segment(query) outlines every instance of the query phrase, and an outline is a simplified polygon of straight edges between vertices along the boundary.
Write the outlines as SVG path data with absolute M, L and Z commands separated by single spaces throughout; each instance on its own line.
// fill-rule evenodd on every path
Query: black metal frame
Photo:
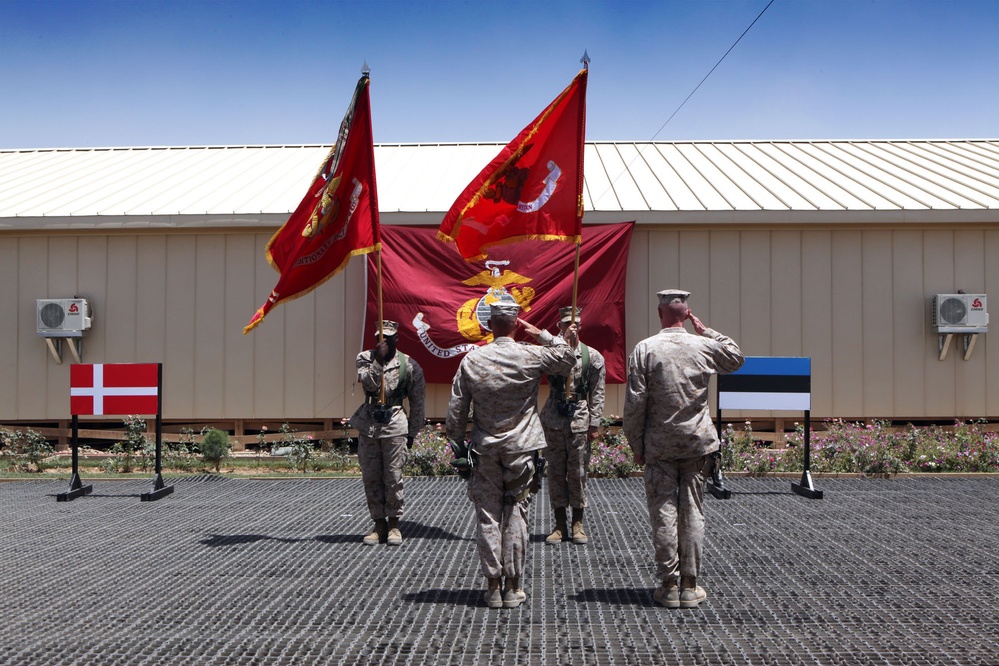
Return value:
M 174 486 L 166 486 L 162 477 L 162 374 L 163 370 L 162 363 L 157 363 L 157 406 L 155 427 L 156 441 L 155 466 L 155 474 L 150 491 L 140 495 L 140 501 L 151 501 L 159 499 L 174 492 Z M 92 492 L 93 485 L 83 485 L 79 475 L 78 436 L 78 428 L 79 422 L 78 415 L 74 414 L 72 418 L 72 470 L 69 490 L 56 496 L 57 501 L 69 501 Z

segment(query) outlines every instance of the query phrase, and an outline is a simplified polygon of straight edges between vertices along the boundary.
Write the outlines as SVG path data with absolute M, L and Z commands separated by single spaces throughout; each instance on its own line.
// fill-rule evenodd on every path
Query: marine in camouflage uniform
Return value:
M 662 583 L 652 596 L 656 602 L 671 608 L 693 608 L 706 598 L 705 590 L 696 583 L 700 567 L 704 534 L 703 496 L 705 481 L 712 468 L 712 454 L 720 445 L 708 408 L 708 384 L 712 374 L 733 372 L 742 366 L 744 357 L 738 345 L 728 337 L 704 326 L 686 305 L 689 292 L 673 289 L 658 292 L 660 317 L 663 328 L 657 335 L 639 342 L 630 357 L 622 427 L 638 463 L 645 465 L 644 478 L 652 528 L 657 577 Z M 688 318 L 697 335 L 689 333 L 683 326 Z
M 588 542 L 583 523 L 584 510 L 587 506 L 586 485 L 592 441 L 597 440 L 604 407 L 605 381 L 606 372 L 604 358 L 600 352 L 582 343 L 577 338 L 568 342 L 574 350 L 576 363 L 568 375 L 550 375 L 548 379 L 551 390 L 541 413 L 547 446 L 545 457 L 548 463 L 548 485 L 550 501 L 555 515 L 555 528 L 545 541 L 550 544 L 557 544 L 570 538 L 574 544 L 581 545 Z M 563 337 L 568 326 L 575 320 L 581 329 L 581 308 L 577 307 L 574 318 L 571 305 L 560 309 L 559 331 Z M 567 507 L 572 507 L 571 535 L 567 525 Z M 538 339 L 543 345 L 552 335 L 543 330 Z
M 358 458 L 370 516 L 374 522 L 374 529 L 362 540 L 365 545 L 375 545 L 381 542 L 398 546 L 403 542 L 398 520 L 403 514 L 403 470 L 407 457 L 407 451 L 425 420 L 425 381 L 422 369 L 416 361 L 396 350 L 398 323 L 384 320 L 381 326 L 384 341 L 373 350 L 361 352 L 356 359 L 358 378 L 365 392 L 365 401 L 350 418 L 350 425 L 359 431 Z M 385 409 L 380 409 L 383 376 L 384 380 Z M 403 408 L 404 398 L 409 402 L 409 415 Z M 400 385 L 400 374 L 404 375 Z
M 509 303 L 491 304 L 490 328 L 495 337 L 493 342 L 468 353 L 462 361 L 453 381 L 446 426 L 447 437 L 456 442 L 464 442 L 469 411 L 474 405 L 472 430 L 469 444 L 474 462 L 467 494 L 475 506 L 477 522 L 477 545 L 482 571 L 488 582 L 485 600 L 490 608 L 516 608 L 527 598 L 520 584 L 525 567 L 528 537 L 528 512 L 537 451 L 546 446 L 537 408 L 539 386 L 543 374 L 568 372 L 575 361 L 570 346 L 552 341 L 553 346 L 521 345 L 512 338 L 518 324 L 519 305 Z

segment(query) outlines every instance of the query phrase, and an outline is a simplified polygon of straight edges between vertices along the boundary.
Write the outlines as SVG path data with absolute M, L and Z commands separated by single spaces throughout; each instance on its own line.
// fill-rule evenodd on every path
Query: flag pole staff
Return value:
M 378 339 L 379 343 L 384 342 L 383 315 L 382 280 L 382 267 L 381 252 L 379 248 L 376 252 L 377 280 L 377 299 L 378 321 Z M 384 406 L 386 399 L 386 393 L 384 367 L 383 367 L 381 376 L 380 397 L 380 404 Z
M 382 266 L 381 251 L 380 248 L 376 251 L 376 263 L 377 273 L 376 277 L 377 295 L 378 339 L 379 344 L 384 342 L 383 315 L 382 280 Z M 381 378 L 380 395 L 380 404 L 384 406 L 386 398 L 386 393 L 384 371 L 384 367 Z M 365 59 L 363 62 L 361 72 L 363 77 L 370 78 L 370 67 Z M 377 215 L 377 208 L 374 213 Z
M 580 140 L 579 147 L 577 176 L 580 182 L 577 190 L 579 198 L 577 202 L 577 219 L 579 223 L 580 235 L 576 242 L 571 309 L 571 325 L 576 323 L 579 269 L 581 246 L 581 226 L 583 214 L 582 187 L 584 175 L 582 167 L 583 161 L 584 141 Z M 585 88 L 583 102 L 580 108 L 580 128 L 585 137 Z M 580 61 L 587 72 L 590 60 L 587 50 L 585 49 Z
M 576 325 L 577 316 L 578 286 L 582 235 L 581 228 L 583 214 L 582 187 L 584 176 L 582 167 L 583 161 L 584 141 L 580 139 L 577 158 L 578 162 L 577 177 L 579 181 L 577 189 L 578 195 L 576 215 L 580 234 L 576 241 L 571 307 L 571 316 L 570 325 Z M 584 89 L 583 103 L 580 108 L 580 129 L 585 137 L 585 87 Z M 574 387 L 570 387 L 571 382 L 567 378 L 566 383 L 566 400 L 575 400 Z M 580 61 L 588 74 L 588 66 L 590 59 L 585 49 Z M 577 331 L 577 346 L 580 344 Z

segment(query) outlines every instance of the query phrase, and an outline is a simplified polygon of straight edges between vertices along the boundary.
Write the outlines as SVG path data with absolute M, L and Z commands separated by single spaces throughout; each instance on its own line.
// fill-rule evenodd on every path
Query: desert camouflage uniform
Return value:
M 735 372 L 745 361 L 742 352 L 733 340 L 709 328 L 700 337 L 682 328 L 667 328 L 638 344 L 630 357 L 623 420 L 623 430 L 634 453 L 645 457 L 645 483 L 653 536 L 657 579 L 674 582 L 678 576 L 696 577 L 699 572 L 704 533 L 703 494 L 705 480 L 711 469 L 711 453 L 719 449 L 719 439 L 708 408 L 708 384 L 711 374 Z
M 588 506 L 585 490 L 591 446 L 588 434 L 589 427 L 599 427 L 604 407 L 605 379 L 606 372 L 604 358 L 600 352 L 589 346 L 588 350 L 589 364 L 587 383 L 583 393 L 576 396 L 574 414 L 570 417 L 559 413 L 557 402 L 564 397 L 564 391 L 551 390 L 541 413 L 547 446 L 545 457 L 548 463 L 548 485 L 550 501 L 553 509 L 568 508 L 584 508 Z M 576 362 L 568 376 L 569 386 L 574 389 L 579 387 L 582 370 L 581 352 L 578 347 L 575 351 Z M 547 344 L 551 334 L 546 331 L 537 339 L 543 344 Z M 554 382 L 549 376 L 549 385 Z
M 492 343 L 468 353 L 461 363 L 453 381 L 446 428 L 449 438 L 463 442 L 469 412 L 474 402 L 473 425 L 469 444 L 476 457 L 467 493 L 477 509 L 477 544 L 483 575 L 491 580 L 502 576 L 519 579 L 524 569 L 528 539 L 528 517 L 529 495 L 518 501 L 513 500 L 530 484 L 534 469 L 534 452 L 546 446 L 537 408 L 539 385 L 543 374 L 568 372 L 574 361 L 572 349 L 564 344 L 547 347 L 521 344 L 508 337 L 499 337 Z
M 415 436 L 424 423 L 425 411 L 425 383 L 422 369 L 414 359 L 407 357 L 407 367 L 403 395 L 409 402 L 409 417 L 400 403 L 392 406 L 391 422 L 384 424 L 375 422 L 373 410 L 380 397 L 382 375 L 385 375 L 385 391 L 387 403 L 399 384 L 400 363 L 398 350 L 385 368 L 375 358 L 374 351 L 368 350 L 358 354 L 356 361 L 359 380 L 366 394 L 366 400 L 351 417 L 350 424 L 359 431 L 358 457 L 370 516 L 376 521 L 388 518 L 397 518 L 403 516 L 403 470 L 407 457 L 407 438 Z

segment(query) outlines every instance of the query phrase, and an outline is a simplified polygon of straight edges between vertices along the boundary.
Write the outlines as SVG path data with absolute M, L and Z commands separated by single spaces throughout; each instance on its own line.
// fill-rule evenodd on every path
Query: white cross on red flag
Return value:
M 145 364 L 73 364 L 70 369 L 70 406 L 72 415 L 100 415 L 159 414 L 159 364 Z

